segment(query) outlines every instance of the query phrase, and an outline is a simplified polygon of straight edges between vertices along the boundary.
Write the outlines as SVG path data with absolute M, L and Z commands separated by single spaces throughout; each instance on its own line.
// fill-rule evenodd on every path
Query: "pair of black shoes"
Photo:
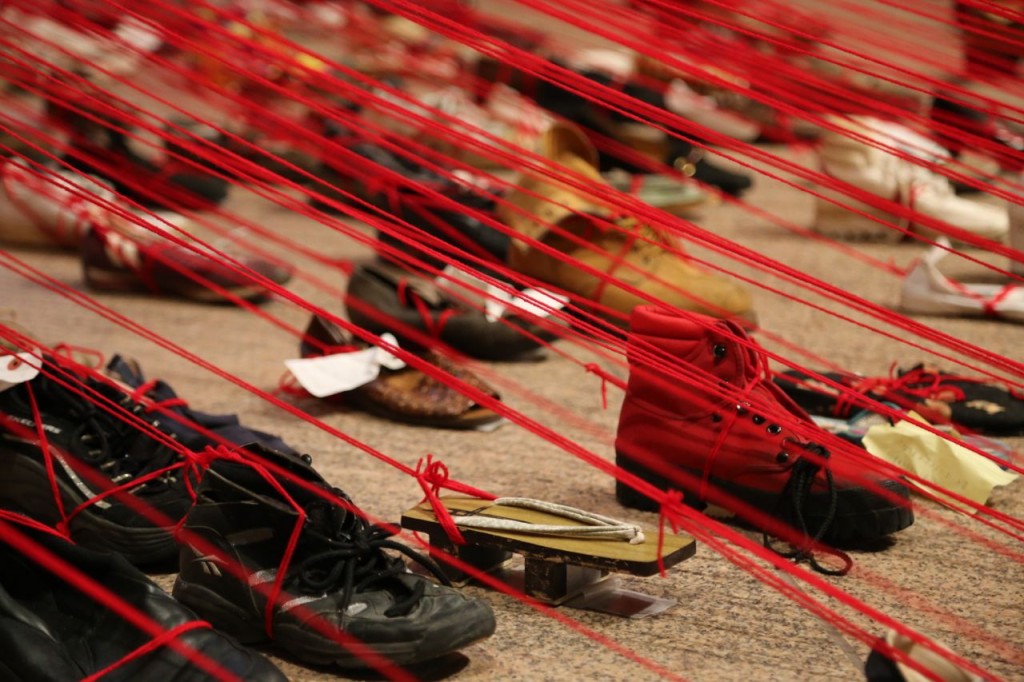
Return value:
M 35 378 L 0 391 L 0 505 L 53 525 L 66 520 L 71 537 L 81 544 L 122 554 L 133 564 L 157 568 L 174 565 L 179 550 L 170 530 L 184 517 L 192 501 L 187 488 L 196 481 L 182 452 L 199 452 L 212 445 L 258 442 L 295 454 L 286 444 L 274 436 L 241 425 L 235 415 L 212 415 L 193 410 L 163 381 L 146 381 L 137 363 L 115 355 L 100 374 L 69 357 L 45 353 L 41 372 Z
M 173 595 L 205 620 L 245 643 L 273 640 L 301 661 L 361 668 L 378 665 L 366 649 L 400 666 L 436 658 L 492 634 L 496 623 L 488 605 L 409 571 L 393 551 L 433 565 L 393 539 L 389 530 L 369 524 L 341 491 L 329 487 L 304 457 L 271 436 L 240 425 L 235 418 L 191 411 L 163 382 L 145 382 L 137 367 L 117 357 L 106 366 L 110 384 L 70 359 L 46 354 L 40 375 L 0 391 L 0 504 L 52 525 L 66 520 L 70 537 L 82 546 L 62 549 L 72 560 L 111 578 L 111 590 L 156 613 L 169 628 L 195 618 L 147 584 L 124 560 L 149 565 L 180 558 L 180 572 Z M 0 637 L 37 637 L 61 626 L 48 611 L 36 619 L 7 602 L 1 603 L 39 631 L 26 634 L 0 620 Z M 51 679 L 33 675 L 41 650 L 24 648 L 24 658 L 0 663 L 19 666 L 18 679 Z M 131 651 L 131 638 L 116 643 L 85 643 L 86 648 L 106 647 L 103 661 Z M 183 660 L 173 659 L 185 673 L 126 679 L 199 679 Z M 86 623 L 103 623 L 110 617 L 103 608 L 82 606 Z M 204 450 L 233 438 L 256 440 L 244 448 Z M 101 627 L 88 624 L 80 638 L 103 637 Z M 93 550 L 114 550 L 126 557 L 98 559 Z M 295 532 L 299 532 L 289 564 L 282 566 Z M 234 657 L 237 645 L 210 644 Z M 247 672 L 242 679 L 281 679 Z M 193 463 L 188 451 L 207 452 Z M 81 655 L 94 662 L 101 659 L 86 652 Z M 91 603 L 68 598 L 67 604 Z M 272 624 L 266 628 L 268 605 Z

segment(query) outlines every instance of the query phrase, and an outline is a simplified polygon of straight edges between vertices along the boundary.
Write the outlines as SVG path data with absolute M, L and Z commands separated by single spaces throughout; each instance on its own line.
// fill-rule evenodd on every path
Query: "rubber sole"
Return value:
M 909 501 L 905 504 L 898 504 L 871 491 L 845 488 L 838 493 L 849 501 L 854 498 L 858 504 L 849 503 L 845 511 L 842 497 L 835 517 L 823 539 L 827 544 L 844 545 L 873 541 L 899 531 L 912 525 L 914 519 L 907 488 L 896 481 L 885 481 L 882 485 L 890 494 Z M 709 485 L 721 492 L 712 502 L 734 513 L 747 523 L 758 528 L 758 520 L 729 505 L 729 499 L 741 500 L 762 513 L 787 523 L 789 519 L 779 517 L 774 513 L 777 503 L 778 492 L 767 492 L 736 485 L 722 479 L 710 478 Z M 662 490 L 670 488 L 682 491 L 684 504 L 703 512 L 708 508 L 708 502 L 699 498 L 695 491 L 687 489 L 677 481 L 670 482 L 666 478 L 639 465 L 617 451 L 616 464 Z M 659 503 L 617 480 L 616 485 L 616 499 L 625 506 L 645 511 L 659 512 Z M 825 495 L 812 495 L 807 498 L 804 517 L 810 529 L 816 529 L 824 520 L 829 501 Z M 680 469 L 691 479 L 700 479 L 702 472 Z
M 815 198 L 816 213 L 812 231 L 836 239 L 846 241 L 895 243 L 907 238 L 906 234 L 889 225 L 902 225 L 902 219 L 895 215 L 854 200 L 846 196 L 821 190 L 825 198 Z M 830 197 L 851 207 L 848 209 L 832 203 Z M 871 216 L 884 222 L 876 222 L 866 216 Z
M 172 593 L 176 599 L 193 610 L 216 628 L 234 637 L 242 644 L 251 645 L 265 643 L 271 640 L 263 627 L 264 618 L 262 613 L 253 613 L 226 600 L 218 593 L 199 585 L 190 583 L 179 576 L 175 582 Z M 438 629 L 444 633 L 443 642 L 423 640 L 415 642 L 392 642 L 368 644 L 372 651 L 397 665 L 408 665 L 434 659 L 462 648 L 493 634 L 493 618 L 489 627 L 474 628 L 473 618 L 465 618 Z M 304 663 L 315 665 L 329 665 L 350 669 L 366 669 L 372 666 L 365 659 L 347 650 L 340 642 L 345 642 L 343 631 L 338 643 L 297 625 L 275 625 L 273 639 L 276 644 Z
M 76 543 L 86 547 L 116 552 L 122 555 L 132 564 L 145 566 L 166 564 L 174 561 L 178 553 L 178 546 L 170 529 L 127 527 L 106 519 L 90 506 L 74 516 L 69 525 L 69 533 Z M 54 526 L 61 521 L 48 474 L 44 465 L 16 452 L 3 449 L 0 453 L 0 506 L 17 509 L 34 519 Z M 65 512 L 69 512 L 87 500 L 81 493 L 58 478 L 57 486 Z

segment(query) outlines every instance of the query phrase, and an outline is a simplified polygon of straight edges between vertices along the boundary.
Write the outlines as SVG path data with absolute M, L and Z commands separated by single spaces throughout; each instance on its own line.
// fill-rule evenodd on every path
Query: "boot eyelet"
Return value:
M 307 465 L 311 465 L 313 460 L 312 456 L 308 454 L 303 454 L 302 453 L 301 458 Z
M 747 409 L 746 407 L 738 403 L 735 407 L 737 414 L 742 415 L 746 414 L 748 410 Z
M 772 435 L 777 435 L 782 432 L 782 427 L 776 424 L 770 424 L 766 429 L 767 432 Z
M 765 422 L 765 418 L 762 416 L 756 414 L 752 416 L 752 420 L 754 424 L 759 425 L 763 424 Z
M 780 451 L 776 456 L 776 461 L 781 464 L 787 462 L 790 457 L 789 453 L 784 451 Z
M 727 354 L 727 349 L 725 345 L 721 344 L 715 344 L 712 349 L 714 357 L 717 359 L 723 358 Z
M 711 414 L 711 418 L 712 422 L 716 423 L 721 422 L 723 418 L 721 414 L 716 413 L 712 413 L 714 414 Z

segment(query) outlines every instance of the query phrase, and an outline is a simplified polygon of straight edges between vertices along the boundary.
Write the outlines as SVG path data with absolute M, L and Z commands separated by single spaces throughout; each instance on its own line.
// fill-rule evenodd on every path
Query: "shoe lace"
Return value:
M 767 533 L 763 534 L 763 545 L 780 555 L 798 562 L 807 561 L 814 570 L 825 575 L 843 576 L 852 568 L 852 559 L 844 552 L 823 546 L 820 542 L 833 522 L 838 508 L 838 497 L 831 470 L 820 462 L 826 461 L 830 455 L 827 449 L 815 443 L 797 441 L 793 439 L 784 439 L 809 453 L 810 457 L 800 456 L 794 464 L 789 477 L 776 502 L 775 513 L 785 511 L 784 507 L 788 504 L 790 513 L 784 516 L 792 519 L 803 540 L 799 545 L 794 545 L 788 550 L 779 548 Z M 812 536 L 804 512 L 807 498 L 818 474 L 823 469 L 829 496 L 829 506 L 825 517 Z M 839 558 L 842 564 L 838 569 L 823 565 L 814 554 L 817 550 Z
M 71 442 L 77 441 L 86 447 L 80 458 L 102 471 L 115 485 L 122 485 L 131 480 L 170 466 L 177 457 L 177 453 L 151 438 L 131 424 L 97 406 L 87 398 L 71 394 L 68 390 L 44 378 L 40 385 L 41 392 L 49 396 L 76 425 L 70 433 Z M 87 378 L 84 383 L 90 389 L 110 399 L 120 407 L 155 426 L 158 422 L 145 416 L 146 408 L 125 394 L 111 395 L 113 390 L 101 383 Z M 175 476 L 170 470 L 166 475 L 151 480 L 139 487 L 140 491 L 155 492 Z M 140 447 L 140 438 L 145 444 Z
M 408 571 L 401 558 L 387 554 L 383 550 L 394 550 L 422 565 L 444 585 L 451 584 L 433 561 L 405 545 L 390 539 L 394 534 L 393 530 L 369 523 L 360 517 L 324 500 L 316 500 L 307 506 L 308 522 L 318 533 L 327 538 L 327 548 L 305 558 L 298 566 L 297 575 L 300 586 L 315 593 L 325 593 L 329 590 L 340 589 L 343 596 L 342 610 L 347 609 L 354 595 L 375 588 L 404 592 L 383 614 L 388 617 L 407 615 L 423 597 L 425 581 L 415 581 L 411 587 L 392 578 Z M 343 492 L 334 488 L 334 493 L 345 500 Z
M 879 400 L 890 401 L 905 409 L 923 410 L 922 406 L 911 398 L 923 400 L 962 401 L 966 396 L 965 391 L 952 383 L 988 383 L 987 379 L 962 376 L 942 372 L 920 365 L 901 372 L 894 363 L 890 368 L 889 376 L 883 377 L 870 377 L 856 380 L 849 386 L 849 390 L 840 393 L 833 408 L 834 415 L 841 416 L 848 414 L 856 402 L 854 396 L 865 395 L 875 396 Z M 929 413 L 929 419 L 936 416 Z M 944 417 L 941 421 L 947 421 Z
M 674 247 L 674 240 L 671 235 L 656 228 L 646 223 L 642 223 L 632 216 L 624 216 L 615 220 L 615 224 L 622 234 L 622 238 L 628 243 L 630 249 L 648 261 L 661 257 L 665 252 L 666 247 Z
M 763 533 L 763 545 L 783 557 L 799 562 L 807 561 L 814 571 L 827 575 L 846 575 L 852 566 L 852 559 L 844 552 L 820 544 L 834 521 L 838 506 L 838 495 L 831 470 L 827 464 L 831 453 L 820 444 L 784 435 L 781 440 L 783 447 L 777 457 L 780 464 L 789 460 L 788 444 L 805 452 L 792 464 L 788 478 L 777 498 L 771 515 L 791 518 L 801 538 L 800 543 L 787 549 L 779 549 L 768 533 Z M 740 349 L 754 369 L 742 390 L 742 395 L 747 395 L 758 385 L 773 387 L 773 374 L 768 363 L 767 353 L 758 347 L 751 346 Z M 805 508 L 818 474 L 823 471 L 829 501 L 827 514 L 812 535 L 805 515 Z M 767 421 L 765 417 L 749 409 L 749 403 L 740 402 L 736 405 L 737 417 L 748 416 L 759 426 Z M 842 564 L 839 568 L 831 568 L 818 561 L 815 552 L 822 552 L 839 558 Z M 712 349 L 716 361 L 721 361 L 729 351 L 725 344 L 716 344 Z M 765 427 L 768 434 L 777 435 L 783 433 L 783 426 L 769 422 Z

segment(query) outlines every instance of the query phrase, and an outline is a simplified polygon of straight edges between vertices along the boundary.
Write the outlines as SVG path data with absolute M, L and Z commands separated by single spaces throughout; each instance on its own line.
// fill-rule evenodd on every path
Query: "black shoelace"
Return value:
M 412 549 L 390 539 L 394 531 L 370 524 L 356 515 L 324 501 L 315 501 L 308 509 L 310 518 L 317 531 L 328 538 L 329 548 L 308 557 L 299 564 L 297 575 L 302 586 L 316 592 L 325 593 L 329 590 L 340 589 L 343 596 L 342 610 L 346 610 L 354 595 L 375 587 L 404 592 L 385 612 L 386 617 L 402 616 L 410 612 L 422 598 L 426 582 L 417 580 L 412 588 L 392 578 L 407 571 L 401 558 L 386 554 L 383 550 L 390 549 L 409 557 L 424 567 L 444 585 L 451 584 L 433 561 Z M 342 491 L 335 490 L 336 495 L 343 496 Z
M 768 533 L 763 534 L 764 546 L 784 557 L 799 562 L 806 561 L 815 571 L 827 575 L 844 576 L 852 566 L 852 559 L 842 551 L 822 547 L 820 543 L 834 521 L 838 505 L 838 496 L 831 471 L 828 467 L 823 468 L 829 495 L 829 505 L 825 517 L 815 532 L 811 534 L 803 511 L 817 475 L 823 465 L 801 456 L 794 464 L 786 485 L 780 493 L 773 514 L 777 515 L 788 504 L 790 513 L 784 514 L 782 518 L 791 518 L 804 540 L 801 545 L 785 550 L 776 547 Z M 815 556 L 814 551 L 823 551 L 839 558 L 844 564 L 838 568 L 832 568 L 822 565 Z M 815 443 L 792 442 L 825 461 L 829 458 L 829 451 Z
M 178 455 L 170 448 L 166 447 L 129 423 L 93 403 L 86 396 L 80 396 L 68 389 L 41 376 L 41 381 L 33 381 L 33 388 L 43 395 L 46 406 L 43 413 L 58 410 L 78 424 L 69 434 L 68 445 L 81 444 L 82 448 L 75 448 L 82 460 L 96 467 L 116 485 L 122 485 L 128 481 L 170 466 Z M 153 422 L 144 416 L 144 407 L 131 401 L 124 395 L 111 395 L 112 390 L 104 385 L 88 380 L 83 385 L 108 398 L 125 410 L 146 421 Z M 139 492 L 156 493 L 172 479 L 173 473 L 148 482 L 139 488 Z

